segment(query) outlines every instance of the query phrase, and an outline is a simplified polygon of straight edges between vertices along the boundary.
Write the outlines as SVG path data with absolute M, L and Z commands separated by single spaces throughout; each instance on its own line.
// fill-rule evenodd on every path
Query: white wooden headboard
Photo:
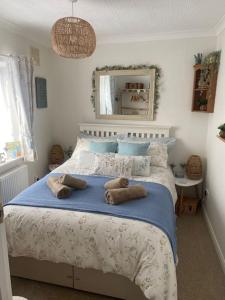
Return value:
M 123 124 L 125 125 L 111 124 L 95 124 L 81 123 L 80 125 L 79 123 L 80 131 L 81 132 L 86 133 L 90 135 L 101 137 L 106 137 L 113 136 L 117 134 L 125 134 L 128 136 L 133 137 L 154 138 L 169 137 L 170 131 L 171 126 L 149 125 L 131 125 Z

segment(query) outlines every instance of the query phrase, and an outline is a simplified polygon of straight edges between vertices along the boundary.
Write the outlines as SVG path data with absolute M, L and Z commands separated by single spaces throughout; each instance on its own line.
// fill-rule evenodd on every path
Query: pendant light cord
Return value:
M 79 0 L 73 0 L 71 1 L 72 5 L 72 17 L 74 17 L 74 3 L 75 3 Z

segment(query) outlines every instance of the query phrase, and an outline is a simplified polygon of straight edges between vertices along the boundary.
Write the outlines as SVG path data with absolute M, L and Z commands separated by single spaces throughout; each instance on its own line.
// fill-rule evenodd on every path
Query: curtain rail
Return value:
M 26 55 L 20 55 L 10 54 L 6 54 L 0 53 L 0 58 L 1 56 L 6 57 L 26 57 Z
M 8 54 L 4 54 L 0 53 L 0 56 L 9 57 L 13 56 L 14 55 Z

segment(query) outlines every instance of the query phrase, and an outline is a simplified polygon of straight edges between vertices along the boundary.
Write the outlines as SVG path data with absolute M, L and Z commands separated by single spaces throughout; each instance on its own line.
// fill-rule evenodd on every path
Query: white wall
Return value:
M 35 103 L 35 122 L 34 127 L 36 144 L 39 158 L 37 162 L 30 164 L 30 179 L 44 175 L 47 170 L 48 151 L 53 142 L 61 144 L 65 147 L 75 144 L 79 122 L 100 122 L 95 117 L 90 99 L 91 91 L 91 78 L 94 68 L 106 65 L 120 64 L 124 65 L 135 64 L 156 64 L 162 68 L 162 74 L 160 92 L 161 96 L 156 120 L 152 122 L 139 122 L 170 125 L 174 127 L 174 134 L 178 139 L 176 150 L 172 155 L 177 162 L 185 161 L 190 154 L 199 154 L 205 159 L 205 151 L 206 131 L 208 119 L 208 114 L 191 112 L 192 91 L 193 79 L 193 55 L 202 51 L 206 53 L 215 49 L 216 38 L 199 38 L 176 40 L 155 41 L 139 43 L 119 44 L 98 45 L 94 55 L 89 58 L 81 60 L 64 59 L 56 55 L 51 51 L 6 29 L 0 29 L 0 40 L 5 42 L 0 43 L 0 53 L 28 54 L 30 45 L 39 47 L 41 56 L 41 67 L 35 67 L 35 74 L 47 78 L 48 96 L 48 109 L 36 109 Z
M 0 28 L 0 54 L 8 54 L 25 55 L 29 56 L 29 52 L 30 46 L 34 46 L 40 49 L 40 55 L 41 63 L 40 67 L 35 66 L 35 75 L 40 76 L 47 78 L 48 94 L 48 109 L 36 109 L 36 103 L 34 103 L 35 110 L 34 129 L 34 135 L 38 156 L 38 161 L 33 163 L 29 163 L 29 174 L 30 182 L 34 182 L 34 178 L 43 176 L 47 170 L 47 166 L 48 154 L 49 148 L 52 143 L 52 136 L 50 124 L 50 112 L 52 105 L 53 99 L 53 95 L 52 91 L 54 91 L 53 84 L 53 80 L 51 74 L 51 54 L 50 50 L 48 50 L 38 45 L 33 42 L 26 39 L 21 36 L 14 33 L 8 30 Z
M 220 255 L 225 271 L 225 191 L 224 187 L 225 179 L 225 164 L 224 160 L 225 154 L 225 143 L 217 138 L 218 130 L 217 128 L 220 124 L 225 123 L 225 31 L 218 37 L 218 49 L 222 49 L 221 63 L 219 73 L 215 106 L 215 111 L 209 117 L 207 140 L 207 188 L 209 192 L 209 196 L 207 197 L 205 205 L 207 214 L 216 238 L 220 251 Z
M 53 122 L 54 126 L 53 133 L 54 141 L 59 142 L 66 146 L 70 145 L 74 145 L 79 122 L 96 122 L 95 115 L 90 101 L 91 87 L 91 78 L 93 70 L 97 67 L 108 65 L 120 64 L 124 65 L 135 64 L 156 64 L 160 66 L 162 71 L 160 104 L 155 123 L 169 125 L 173 126 L 175 130 L 175 135 L 178 139 L 176 151 L 173 155 L 177 162 L 186 161 L 188 155 L 193 154 L 199 154 L 205 158 L 205 144 L 208 118 L 208 114 L 198 113 L 191 112 L 193 80 L 193 67 L 194 62 L 193 55 L 199 52 L 209 52 L 215 49 L 216 45 L 216 38 L 199 38 L 176 40 L 155 41 L 124 44 L 118 44 L 98 45 L 94 54 L 89 58 L 77 61 L 54 57 L 54 69 L 55 79 L 57 83 L 58 95 L 57 104 L 53 109 Z M 150 124 L 153 122 L 146 122 Z

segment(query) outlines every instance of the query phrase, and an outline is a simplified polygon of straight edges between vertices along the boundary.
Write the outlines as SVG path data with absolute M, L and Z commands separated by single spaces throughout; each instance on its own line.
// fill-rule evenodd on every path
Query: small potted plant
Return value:
M 197 99 L 197 103 L 199 107 L 200 112 L 201 111 L 206 111 L 207 109 L 207 103 L 208 103 L 207 99 L 199 99 L 198 101 Z
M 224 140 L 225 139 L 225 123 L 221 125 L 217 128 L 221 131 L 219 132 L 220 138 L 221 136 Z
M 201 53 L 196 53 L 198 54 L 194 55 L 195 63 L 195 65 L 201 65 L 202 63 L 203 58 L 203 54 Z

